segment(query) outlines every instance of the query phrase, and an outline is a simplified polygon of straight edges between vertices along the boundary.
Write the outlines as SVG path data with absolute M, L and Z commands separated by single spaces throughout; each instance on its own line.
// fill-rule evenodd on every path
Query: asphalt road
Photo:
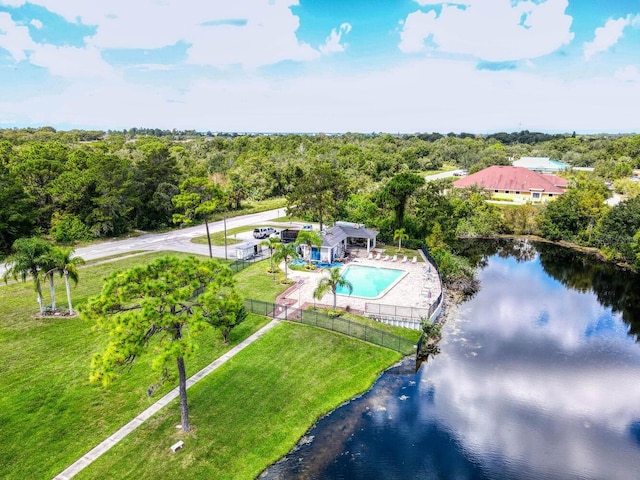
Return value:
M 208 255 L 208 245 L 192 243 L 191 238 L 206 235 L 206 230 L 204 224 L 163 233 L 150 233 L 130 238 L 100 242 L 76 249 L 75 254 L 86 261 L 138 251 L 177 251 L 204 255 Z M 244 226 L 271 224 L 270 220 L 286 215 L 283 208 L 263 212 L 235 217 L 227 219 L 226 224 L 227 230 Z M 262 240 L 256 240 L 250 235 L 242 235 L 244 242 L 228 246 L 227 251 L 228 258 L 235 258 L 235 248 L 245 245 L 254 245 Z M 224 230 L 224 221 L 210 222 L 210 232 L 220 232 Z M 213 257 L 225 258 L 225 248 L 221 246 L 213 246 Z M 294 225 L 301 226 L 301 223 L 280 223 L 273 223 L 273 225 L 285 228 Z M 4 273 L 6 269 L 3 263 L 0 267 L 0 278 Z
M 457 169 L 459 170 L 453 170 L 432 175 L 429 175 L 425 177 L 425 181 L 430 181 L 438 179 L 446 178 L 455 176 L 457 178 L 467 174 L 465 170 Z M 458 174 L 460 175 L 455 175 Z

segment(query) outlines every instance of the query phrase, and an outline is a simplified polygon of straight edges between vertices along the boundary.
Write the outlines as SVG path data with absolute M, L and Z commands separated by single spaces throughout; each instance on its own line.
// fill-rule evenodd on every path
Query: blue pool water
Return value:
M 377 298 L 386 290 L 396 282 L 405 272 L 401 270 L 385 268 L 362 266 L 350 266 L 343 272 L 343 277 L 351 283 L 353 287 L 351 295 L 359 297 L 372 298 Z M 349 295 L 348 289 L 338 287 L 337 294 Z

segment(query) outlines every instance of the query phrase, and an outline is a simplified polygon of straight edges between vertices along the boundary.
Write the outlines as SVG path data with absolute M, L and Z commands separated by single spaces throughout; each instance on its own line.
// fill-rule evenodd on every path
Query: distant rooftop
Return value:
M 548 157 L 530 157 L 526 156 L 520 158 L 520 159 L 512 162 L 514 167 L 521 167 L 537 171 L 558 171 L 566 169 L 570 167 L 568 164 L 551 159 Z
M 549 174 L 542 174 L 525 168 L 512 166 L 492 166 L 487 168 L 454 182 L 452 186 L 462 188 L 477 185 L 485 189 L 515 192 L 541 191 L 547 193 L 558 194 L 562 194 L 567 186 L 567 180 L 557 176 Z

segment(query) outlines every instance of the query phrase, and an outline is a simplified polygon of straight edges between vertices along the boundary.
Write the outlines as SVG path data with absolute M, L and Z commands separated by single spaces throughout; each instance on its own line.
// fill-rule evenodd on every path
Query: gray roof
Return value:
M 325 234 L 322 237 L 323 241 L 322 246 L 325 247 L 332 247 L 338 244 L 347 238 L 347 236 L 341 227 L 334 226 L 326 230 Z
M 348 237 L 353 238 L 375 239 L 378 234 L 377 231 L 365 228 L 358 228 L 346 226 L 333 226 L 328 229 L 323 237 L 323 247 L 333 247 L 343 241 Z

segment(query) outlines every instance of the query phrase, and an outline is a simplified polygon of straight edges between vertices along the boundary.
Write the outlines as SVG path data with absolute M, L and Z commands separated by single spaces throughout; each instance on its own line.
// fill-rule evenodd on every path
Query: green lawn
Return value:
M 0 478 L 51 478 L 150 404 L 145 393 L 148 386 L 156 381 L 148 368 L 148 361 L 144 358 L 110 387 L 106 388 L 88 383 L 90 359 L 105 343 L 104 337 L 78 318 L 60 318 L 40 319 L 33 316 L 37 309 L 32 283 L 19 282 L 0 287 L 0 413 L 0 430 L 4 438 L 0 443 Z M 220 332 L 207 331 L 200 334 L 200 349 L 194 358 L 187 360 L 188 374 L 192 374 L 267 323 L 268 319 L 251 315 L 248 321 L 232 331 L 231 345 L 222 345 Z M 103 278 L 112 270 L 150 261 L 163 254 L 154 253 L 81 269 L 80 283 L 72 291 L 74 302 L 78 305 L 100 290 Z M 58 301 L 66 302 L 62 282 L 59 281 Z M 167 392 L 172 385 L 167 385 L 162 391 Z
M 175 425 L 179 424 L 179 410 L 176 401 L 81 473 L 77 478 L 119 478 L 242 479 L 255 478 L 263 469 L 289 451 L 315 421 L 347 399 L 367 390 L 383 369 L 400 359 L 400 354 L 339 335 L 313 328 L 286 323 L 282 323 L 191 389 L 189 395 L 193 431 L 186 435 L 176 430 Z M 183 440 L 186 446 L 173 455 L 168 448 L 178 440 Z
M 273 279 L 274 275 L 266 273 L 270 266 L 270 261 L 267 259 L 253 264 L 235 275 L 237 281 L 238 289 L 242 292 L 244 297 L 267 302 L 274 302 L 277 296 L 289 287 L 289 285 L 281 285 L 278 280 L 280 274 L 276 274 L 276 280 Z
M 184 477 L 186 467 L 194 466 L 193 478 L 251 477 L 287 451 L 316 418 L 369 386 L 380 371 L 397 360 L 400 354 L 314 328 L 286 324 L 281 326 L 245 351 L 212 378 L 204 380 L 188 393 L 195 430 L 184 439 L 189 447 L 174 456 L 167 456 L 167 449 L 177 435 L 175 425 L 179 423 L 179 410 L 176 403 L 163 411 L 88 473 L 99 478 L 175 477 L 164 472 L 177 472 Z M 157 380 L 144 356 L 108 388 L 88 383 L 91 356 L 105 345 L 106 337 L 78 318 L 36 318 L 37 307 L 32 281 L 0 286 L 0 430 L 4 438 L 0 443 L 0 479 L 51 478 L 139 413 L 173 386 L 168 384 L 151 399 L 146 398 L 146 389 Z M 230 345 L 222 345 L 220 332 L 209 330 L 198 335 L 199 351 L 187 361 L 187 374 L 191 375 L 268 322 L 267 318 L 252 315 L 232 332 Z M 100 291 L 104 278 L 112 271 L 151 261 L 170 252 L 156 252 L 82 268 L 78 287 L 71 287 L 75 307 Z M 266 271 L 270 262 L 266 260 L 255 264 L 236 275 L 240 290 L 245 297 L 271 302 L 286 287 L 274 281 Z M 63 282 L 57 279 L 57 299 L 60 306 L 66 303 Z M 125 458 L 116 465 L 112 475 L 109 464 Z M 48 290 L 44 287 L 45 302 L 49 303 Z

